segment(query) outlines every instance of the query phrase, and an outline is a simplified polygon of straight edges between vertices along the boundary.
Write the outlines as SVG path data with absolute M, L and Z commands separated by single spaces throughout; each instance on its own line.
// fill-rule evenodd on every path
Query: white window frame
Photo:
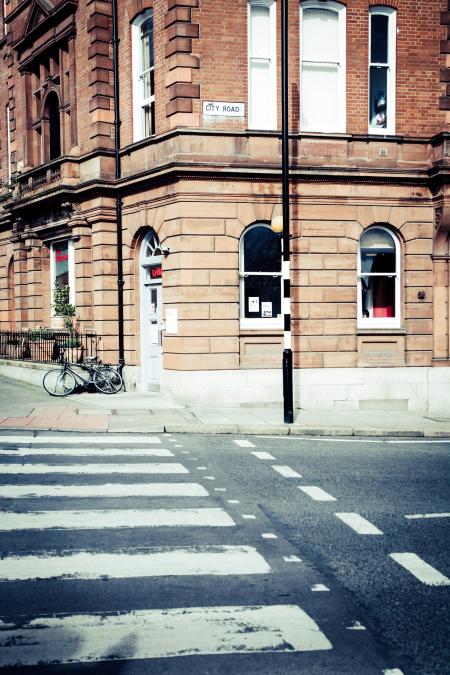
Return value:
M 375 329 L 400 328 L 401 324 L 401 253 L 399 240 L 395 233 L 385 226 L 376 224 L 365 229 L 358 242 L 357 253 L 357 328 L 368 329 Z M 395 245 L 395 316 L 382 318 L 364 317 L 362 313 L 362 289 L 361 278 L 369 274 L 362 273 L 361 264 L 361 237 L 370 230 L 382 230 L 389 234 Z M 387 276 L 387 273 L 372 273 L 368 276 Z
M 7 129 L 7 146 L 8 162 L 7 160 L 8 168 L 8 183 L 11 183 L 12 174 L 11 157 L 11 113 L 9 105 L 9 101 L 6 107 Z
M 252 61 L 257 60 L 269 61 L 269 78 L 270 84 L 267 96 L 266 117 L 267 123 L 262 129 L 271 130 L 277 129 L 277 78 L 276 25 L 276 9 L 277 5 L 275 0 L 249 0 L 248 5 L 248 17 L 247 21 L 248 29 L 248 125 L 250 129 L 261 129 L 262 127 L 256 124 L 251 118 L 252 107 L 251 102 L 251 91 Z M 269 8 L 270 38 L 270 51 L 267 60 L 252 56 L 252 28 L 251 16 L 252 8 L 256 6 L 260 6 Z
M 346 133 L 346 6 L 339 2 L 332 0 L 304 0 L 300 2 L 300 38 L 302 38 L 303 24 L 303 12 L 307 9 L 325 9 L 336 12 L 338 17 L 339 62 L 337 62 L 338 68 L 338 86 L 339 98 L 337 120 L 334 128 L 321 129 L 314 126 L 308 126 L 302 125 L 302 116 L 301 112 L 302 100 L 302 84 L 300 81 L 300 125 L 301 131 L 324 133 Z M 302 77 L 303 58 L 302 51 L 302 46 L 303 40 L 300 39 L 300 78 Z
M 282 329 L 284 320 L 282 311 L 283 299 L 282 266 L 282 257 L 280 253 L 280 272 L 275 273 L 257 272 L 250 272 L 247 274 L 244 271 L 244 239 L 249 231 L 257 227 L 266 227 L 271 230 L 270 226 L 263 222 L 256 222 L 249 227 L 242 233 L 239 244 L 239 287 L 240 309 L 240 327 L 243 329 Z M 255 276 L 275 276 L 280 277 L 280 313 L 277 317 L 269 318 L 264 318 L 260 317 L 252 319 L 244 316 L 245 304 L 245 279 L 247 275 Z
M 75 298 L 76 294 L 75 283 L 75 274 L 74 253 L 73 240 L 66 237 L 51 242 L 50 247 L 50 269 L 51 291 L 51 305 L 53 305 L 54 301 L 55 271 L 56 273 L 55 264 L 55 248 L 63 242 L 68 241 L 68 265 L 69 291 L 69 303 L 75 305 Z M 54 315 L 54 311 L 52 306 L 52 315 Z
M 141 63 L 141 38 L 140 33 L 141 25 L 153 14 L 153 10 L 148 9 L 138 16 L 131 24 L 132 60 L 133 92 L 133 138 L 135 142 L 146 138 L 144 120 L 144 109 L 156 101 L 154 94 L 145 98 L 142 96 L 141 83 L 142 72 Z
M 395 134 L 396 122 L 395 123 L 396 101 L 396 21 L 397 13 L 395 8 L 383 6 L 374 6 L 369 8 L 369 62 L 368 85 L 368 130 L 369 134 L 380 135 L 391 135 Z M 387 67 L 387 80 L 386 103 L 387 126 L 384 128 L 378 128 L 370 126 L 371 112 L 370 74 L 371 68 L 378 65 Z M 386 63 L 380 64 L 371 62 L 371 40 L 372 36 L 371 25 L 371 19 L 373 15 L 384 15 L 388 17 L 388 59 Z

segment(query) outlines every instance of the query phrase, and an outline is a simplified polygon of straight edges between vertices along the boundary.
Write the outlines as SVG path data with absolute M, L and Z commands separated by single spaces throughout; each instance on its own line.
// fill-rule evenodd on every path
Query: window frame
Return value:
M 363 329 L 393 329 L 401 327 L 401 254 L 400 241 L 398 237 L 392 230 L 385 226 L 380 224 L 374 224 L 365 229 L 362 233 L 358 241 L 357 252 L 357 327 Z M 371 276 L 393 276 L 386 273 L 362 273 L 361 264 L 361 240 L 364 234 L 373 230 L 381 230 L 385 232 L 392 238 L 395 248 L 395 280 L 394 317 L 364 317 L 362 314 L 362 277 Z
M 277 40 L 276 27 L 276 9 L 277 5 L 275 0 L 249 0 L 247 4 L 248 46 L 247 57 L 248 87 L 248 128 L 258 130 L 276 130 L 278 127 L 277 114 L 277 51 L 276 44 Z M 266 125 L 262 127 L 253 122 L 251 118 L 252 106 L 252 82 L 251 77 L 252 69 L 251 65 L 253 60 L 260 60 L 269 61 L 269 72 L 270 90 L 268 110 L 266 117 L 268 121 Z M 268 59 L 252 56 L 252 8 L 257 6 L 269 8 L 269 19 L 270 47 Z
M 55 240 L 50 243 L 50 275 L 51 287 L 50 291 L 52 316 L 55 315 L 53 307 L 54 299 L 55 275 L 56 270 L 55 265 L 55 250 L 57 246 L 64 242 L 68 242 L 68 269 L 69 291 L 69 303 L 75 305 L 75 298 L 76 294 L 75 283 L 75 274 L 74 251 L 73 240 L 67 237 L 63 237 L 60 239 Z
M 396 122 L 395 118 L 396 108 L 396 23 L 397 13 L 396 8 L 378 5 L 369 8 L 369 24 L 368 28 L 369 34 L 368 67 L 368 133 L 375 135 L 391 135 L 395 134 Z M 371 92 L 370 81 L 371 67 L 386 67 L 387 71 L 386 106 L 387 126 L 380 128 L 372 127 L 370 123 L 371 117 Z M 378 62 L 372 63 L 371 58 L 372 24 L 372 15 L 383 15 L 388 17 L 388 26 L 387 63 Z
M 9 100 L 6 106 L 7 139 L 7 154 L 8 182 L 9 186 L 11 183 L 12 173 L 11 150 L 11 113 Z
M 142 24 L 151 16 L 153 19 L 153 9 L 147 9 L 137 16 L 133 21 L 131 25 L 132 66 L 132 71 L 133 85 L 132 89 L 133 95 L 133 141 L 136 142 L 153 136 L 155 132 L 155 117 L 154 113 L 155 99 L 155 93 L 145 98 L 141 93 L 141 80 L 143 72 L 141 64 L 141 37 L 140 32 Z M 144 112 L 146 107 L 151 107 L 153 103 L 152 133 L 145 135 Z M 154 53 L 154 36 L 152 49 Z M 153 62 L 153 74 L 155 71 L 155 67 Z M 150 72 L 152 68 L 147 69 Z
M 252 272 L 246 273 L 244 263 L 244 240 L 246 235 L 252 230 L 258 227 L 264 227 L 272 232 L 271 227 L 267 223 L 258 221 L 245 229 L 240 238 L 239 245 L 239 317 L 241 329 L 253 329 L 257 330 L 266 329 L 282 329 L 284 324 L 283 311 L 283 295 L 282 272 L 282 256 L 280 251 L 280 269 L 279 273 L 267 272 Z M 250 275 L 253 276 L 269 276 L 274 277 L 276 276 L 280 278 L 280 313 L 277 317 L 267 318 L 260 317 L 252 319 L 244 316 L 245 306 L 245 278 Z M 279 236 L 273 233 L 275 237 Z
M 347 122 L 346 117 L 346 95 L 347 91 L 346 80 L 346 43 L 347 9 L 345 5 L 335 0 L 300 0 L 300 56 L 299 63 L 300 85 L 300 129 L 302 132 L 325 133 L 346 133 Z M 303 29 L 304 23 L 303 19 L 304 11 L 308 9 L 325 9 L 336 12 L 338 19 L 338 48 L 339 52 L 338 71 L 338 113 L 336 119 L 336 124 L 334 128 L 319 129 L 313 126 L 305 126 L 302 121 L 302 110 L 303 92 L 302 81 L 303 59 Z M 327 63 L 325 60 L 317 63 Z

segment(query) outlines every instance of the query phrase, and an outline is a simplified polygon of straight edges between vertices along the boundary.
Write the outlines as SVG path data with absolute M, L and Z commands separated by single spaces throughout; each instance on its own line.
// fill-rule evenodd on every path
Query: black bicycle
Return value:
M 44 375 L 43 382 L 44 389 L 52 396 L 66 396 L 73 393 L 78 387 L 87 388 L 94 386 L 97 391 L 106 394 L 114 394 L 120 391 L 123 386 L 123 380 L 121 375 L 116 369 L 109 365 L 96 363 L 98 357 L 86 357 L 83 364 L 77 364 L 77 368 L 81 368 L 88 373 L 88 378 L 83 377 L 80 372 L 76 371 L 67 360 L 63 361 L 61 368 L 55 368 L 50 370 Z

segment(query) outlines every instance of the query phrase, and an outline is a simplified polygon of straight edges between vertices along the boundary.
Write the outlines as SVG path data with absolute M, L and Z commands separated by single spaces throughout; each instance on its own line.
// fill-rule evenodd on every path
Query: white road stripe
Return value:
M 319 501 L 337 501 L 334 497 L 322 489 L 316 486 L 299 486 L 297 487 L 314 500 Z
M 395 669 L 386 669 L 382 671 L 383 675 L 404 675 L 403 671 L 397 668 L 393 668 Z
M 271 568 L 253 546 L 200 546 L 190 547 L 159 548 L 137 553 L 94 553 L 83 551 L 63 555 L 21 556 L 11 556 L 0 560 L 0 581 L 17 581 L 58 578 L 71 579 L 125 578 L 140 577 L 199 575 L 265 574 L 271 572 Z
M 247 448 L 251 447 L 255 447 L 255 445 L 251 442 L 247 440 L 234 440 L 234 443 L 238 445 L 240 447 Z
M 157 444 L 161 443 L 160 438 L 153 436 L 132 435 L 106 436 L 99 436 L 92 433 L 83 435 L 48 435 L 28 436 L 0 435 L 0 444 L 5 443 L 18 445 L 29 444 L 52 444 L 56 443 L 73 444 L 85 444 L 96 445 L 111 444 L 128 445 Z
M 316 584 L 311 587 L 311 591 L 314 592 L 329 592 L 329 588 L 326 585 L 322 584 Z
M 7 512 L 0 512 L 0 531 L 8 531 L 32 529 L 88 529 L 185 526 L 186 527 L 212 527 L 231 526 L 236 525 L 231 517 L 221 508 L 187 508 L 185 509 L 125 510 L 91 510 L 71 511 L 67 510 L 57 511 L 43 511 L 23 513 Z
M 58 465 L 46 464 L 0 464 L 0 474 L 48 474 L 52 473 L 75 474 L 114 474 L 118 473 L 123 474 L 185 474 L 190 473 L 188 469 L 181 464 L 177 463 L 131 463 L 104 464 L 100 463 L 96 464 L 92 463 L 88 464 L 62 464 Z
M 0 485 L 0 498 L 15 499 L 49 497 L 63 497 L 86 498 L 100 497 L 104 498 L 112 497 L 116 498 L 121 497 L 203 497 L 209 495 L 208 491 L 201 485 L 197 483 L 155 483 L 129 484 L 109 483 L 97 485 Z
M 189 607 L 159 610 L 141 610 L 120 614 L 85 614 L 35 618 L 26 623 L 3 625 L 0 634 L 0 667 L 37 664 L 93 662 L 121 659 L 145 659 L 196 655 L 265 652 L 295 652 L 329 650 L 332 645 L 316 624 L 300 607 L 293 605 Z
M 369 521 L 357 513 L 335 513 L 335 516 L 359 534 L 364 535 L 381 535 L 384 533 L 380 530 Z
M 446 518 L 450 517 L 450 513 L 448 512 L 444 512 L 442 513 L 433 513 L 419 514 L 405 515 L 406 520 L 407 519 L 425 519 L 442 518 Z
M 290 467 L 285 465 L 272 465 L 272 468 L 277 472 L 284 477 L 289 478 L 302 478 L 302 476 L 296 471 Z
M 0 455 L 18 456 L 23 457 L 41 455 L 53 456 L 57 455 L 62 456 L 102 456 L 106 457 L 111 456 L 144 457 L 173 457 L 174 455 L 170 450 L 159 448 L 98 448 L 100 449 L 82 447 L 78 448 L 61 447 L 43 448 L 26 448 L 20 447 L 17 449 L 0 449 Z
M 250 453 L 255 456 L 257 458 L 261 460 L 275 460 L 276 458 L 269 453 L 268 452 L 260 451 L 254 451 Z
M 414 553 L 394 553 L 388 554 L 392 559 L 407 570 L 423 583 L 430 586 L 445 586 L 450 585 L 450 579 L 442 574 L 437 570 Z
M 384 439 L 376 440 L 357 438 L 359 439 L 351 438 L 346 436 L 341 438 L 322 436 L 317 437 L 310 435 L 301 436 L 299 435 L 273 436 L 259 435 L 255 438 L 269 439 L 268 440 L 307 441 L 324 443 L 322 442 L 361 443 L 381 443 L 385 442 Z M 444 443 L 449 441 L 440 441 Z

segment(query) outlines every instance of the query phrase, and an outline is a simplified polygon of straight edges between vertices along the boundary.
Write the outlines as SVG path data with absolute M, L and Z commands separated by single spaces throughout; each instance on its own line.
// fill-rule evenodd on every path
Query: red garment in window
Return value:
M 373 318 L 386 318 L 395 316 L 395 279 L 387 277 L 378 277 L 373 279 Z

